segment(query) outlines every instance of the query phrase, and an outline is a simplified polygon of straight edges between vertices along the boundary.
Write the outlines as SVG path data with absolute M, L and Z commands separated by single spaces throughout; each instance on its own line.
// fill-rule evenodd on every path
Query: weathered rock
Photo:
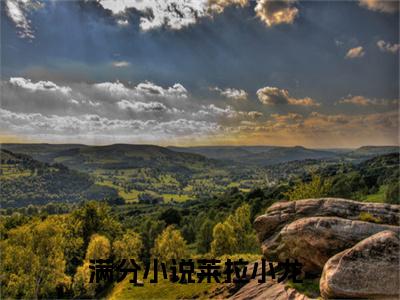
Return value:
M 266 283 L 259 284 L 256 280 L 252 280 L 247 284 L 243 287 L 229 299 L 235 300 L 254 299 L 262 300 L 266 299 L 285 300 L 306 300 L 310 298 L 300 293 L 293 289 L 288 287 L 284 284 L 271 281 L 267 281 Z
M 322 198 L 318 199 L 309 199 L 297 201 L 283 202 L 278 202 L 267 209 L 266 214 L 258 217 L 254 222 L 254 226 L 258 234 L 259 240 L 262 242 L 278 231 L 287 224 L 299 219 L 307 217 L 326 216 L 340 217 L 352 220 L 358 220 L 361 213 L 368 213 L 380 220 L 382 224 L 397 225 L 400 223 L 400 206 L 378 203 L 366 203 L 343 199 L 335 198 Z
M 337 254 L 328 260 L 324 268 L 320 283 L 320 288 L 322 296 L 326 298 L 357 298 L 380 299 L 400 299 L 400 293 L 399 258 L 400 242 L 398 234 L 391 231 L 382 231 L 360 242 L 353 247 Z
M 265 257 L 271 261 L 284 261 L 287 259 L 298 259 L 303 265 L 303 271 L 310 273 L 320 273 L 328 259 L 337 253 L 351 247 L 360 241 L 379 232 L 386 230 L 391 230 L 399 233 L 400 231 L 398 226 L 378 224 L 360 221 L 354 221 L 336 217 L 311 217 L 297 220 L 284 226 L 281 230 L 264 241 L 262 245 L 262 249 Z

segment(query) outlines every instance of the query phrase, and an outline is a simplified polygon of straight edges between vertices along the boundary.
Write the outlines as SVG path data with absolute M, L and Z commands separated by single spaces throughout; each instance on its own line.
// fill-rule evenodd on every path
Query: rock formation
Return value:
M 270 261 L 283 261 L 288 258 L 297 259 L 304 265 L 303 269 L 307 274 L 322 275 L 320 282 L 321 295 L 325 298 L 361 298 L 378 299 L 399 298 L 399 238 L 400 206 L 377 203 L 366 203 L 334 198 L 322 198 L 320 199 L 310 199 L 288 202 L 279 202 L 271 206 L 265 214 L 256 219 L 254 225 L 261 243 L 264 256 Z M 271 282 L 269 287 L 249 283 L 238 291 L 232 298 L 237 299 L 247 298 L 246 294 L 252 296 L 248 298 L 270 298 L 267 290 L 280 289 Z M 301 295 L 297 294 L 287 294 L 287 298 L 278 299 L 300 299 Z
M 370 298 L 393 299 L 399 299 L 399 285 L 400 281 L 399 272 L 399 260 L 400 242 L 398 234 L 391 231 L 383 231 L 363 240 L 351 248 L 337 254 L 328 260 L 323 271 L 320 282 L 320 287 L 321 293 L 324 298 Z

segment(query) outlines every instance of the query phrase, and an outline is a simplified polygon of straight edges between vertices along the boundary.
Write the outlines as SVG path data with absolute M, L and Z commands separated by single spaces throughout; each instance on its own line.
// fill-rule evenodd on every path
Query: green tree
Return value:
M 196 237 L 196 241 L 197 247 L 199 253 L 206 253 L 210 252 L 211 248 L 211 243 L 213 239 L 213 231 L 214 225 L 211 221 L 207 219 L 201 226 L 198 233 Z
M 182 259 L 186 258 L 189 252 L 186 242 L 183 238 L 179 230 L 178 230 L 173 226 L 169 226 L 156 238 L 155 245 L 152 251 L 153 256 L 158 258 L 163 261 L 167 262 L 173 259 Z
M 313 176 L 311 182 L 301 182 L 295 185 L 291 191 L 285 193 L 285 196 L 290 200 L 295 200 L 313 198 L 325 197 L 330 195 L 332 185 L 331 181 L 327 180 L 323 180 L 320 176 Z
M 258 250 L 258 243 L 252 224 L 250 217 L 250 206 L 246 204 L 239 208 L 222 223 L 218 223 L 213 230 L 213 240 L 211 244 L 211 251 L 214 255 L 219 256 L 226 254 L 243 253 L 253 252 Z
M 76 272 L 74 276 L 72 288 L 75 296 L 78 297 L 93 297 L 101 290 L 106 286 L 107 282 L 103 281 L 99 283 L 90 283 L 90 277 L 91 273 L 89 267 L 89 261 L 92 259 L 106 259 L 110 258 L 111 251 L 111 247 L 110 242 L 105 236 L 94 234 L 91 238 L 86 252 L 85 259 L 82 266 L 78 267 Z
M 395 204 L 400 204 L 400 186 L 398 181 L 392 181 L 388 186 L 385 195 L 385 201 L 386 203 Z
M 65 265 L 64 250 L 65 240 L 63 234 L 62 228 L 57 220 L 53 218 L 49 218 L 41 222 L 23 225 L 8 232 L 8 239 L 1 242 L 1 280 L 2 288 L 1 290 L 2 298 L 34 298 L 32 299 L 57 297 L 56 290 L 61 290 L 65 291 L 69 288 L 70 282 L 70 278 L 65 275 Z
M 121 259 L 125 259 L 133 258 L 138 260 L 141 251 L 143 247 L 143 243 L 139 234 L 129 229 L 122 237 L 122 238 L 117 240 L 113 242 L 113 253 L 116 261 L 120 261 Z
M 238 242 L 235 236 L 234 229 L 229 223 L 225 222 L 216 224 L 213 230 L 213 240 L 211 244 L 211 253 L 216 256 L 220 256 L 226 254 L 231 254 L 235 253 L 238 247 Z

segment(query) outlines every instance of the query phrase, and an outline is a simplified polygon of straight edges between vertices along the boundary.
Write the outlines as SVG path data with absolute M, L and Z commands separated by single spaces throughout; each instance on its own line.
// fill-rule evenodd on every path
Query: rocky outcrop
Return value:
M 376 233 L 386 230 L 391 230 L 399 233 L 399 227 L 391 225 L 377 224 L 367 222 L 348 220 L 343 218 L 331 217 L 311 217 L 297 220 L 284 226 L 282 229 L 263 242 L 262 247 L 263 254 L 271 261 L 284 261 L 287 259 L 298 259 L 303 265 L 303 271 L 310 273 L 321 273 L 326 261 L 335 254 L 352 246 L 358 242 Z
M 283 283 L 279 283 L 271 281 L 265 283 L 259 284 L 256 280 L 252 280 L 231 297 L 228 299 L 235 300 L 253 299 L 258 300 L 272 299 L 279 300 L 305 300 L 309 299 L 307 296 L 303 295 L 295 290 L 296 289 L 289 288 Z
M 320 198 L 318 199 L 309 199 L 297 201 L 283 202 L 278 202 L 267 209 L 266 214 L 260 216 L 255 220 L 254 225 L 260 241 L 264 241 L 287 224 L 299 219 L 307 217 L 338 217 L 353 220 L 359 220 L 362 213 L 367 213 L 379 220 L 382 224 L 395 225 L 399 225 L 400 221 L 400 205 L 393 205 L 377 203 L 366 203 L 343 199 L 335 198 Z
M 254 225 L 262 245 L 263 254 L 268 261 L 284 261 L 288 259 L 298 259 L 303 265 L 303 270 L 308 274 L 320 275 L 324 271 L 320 286 L 323 297 L 350 298 L 382 298 L 399 297 L 399 240 L 400 206 L 377 203 L 366 203 L 343 199 L 329 198 L 321 198 L 287 202 L 279 202 L 270 207 L 265 214 L 257 218 Z M 262 294 L 261 287 L 253 288 L 253 294 L 255 298 Z M 249 289 L 247 293 L 252 294 Z M 251 285 L 245 288 L 250 289 Z
M 351 248 L 337 254 L 331 258 L 325 265 L 320 282 L 320 287 L 321 293 L 324 298 L 364 298 L 399 299 L 400 279 L 399 272 L 399 260 L 400 242 L 398 234 L 391 231 L 382 231 L 360 242 Z

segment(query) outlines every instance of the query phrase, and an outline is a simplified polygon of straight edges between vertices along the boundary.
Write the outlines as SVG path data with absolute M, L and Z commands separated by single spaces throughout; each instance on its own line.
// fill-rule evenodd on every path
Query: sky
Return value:
M 96 1 L 28 0 L 3 0 L 1 4 L 1 69 L 0 142 L 33 142 L 103 144 L 120 143 L 194 146 L 199 145 L 300 145 L 317 148 L 358 147 L 364 145 L 399 145 L 399 2 L 374 0 L 346 1 L 194 0 L 100 0 Z

